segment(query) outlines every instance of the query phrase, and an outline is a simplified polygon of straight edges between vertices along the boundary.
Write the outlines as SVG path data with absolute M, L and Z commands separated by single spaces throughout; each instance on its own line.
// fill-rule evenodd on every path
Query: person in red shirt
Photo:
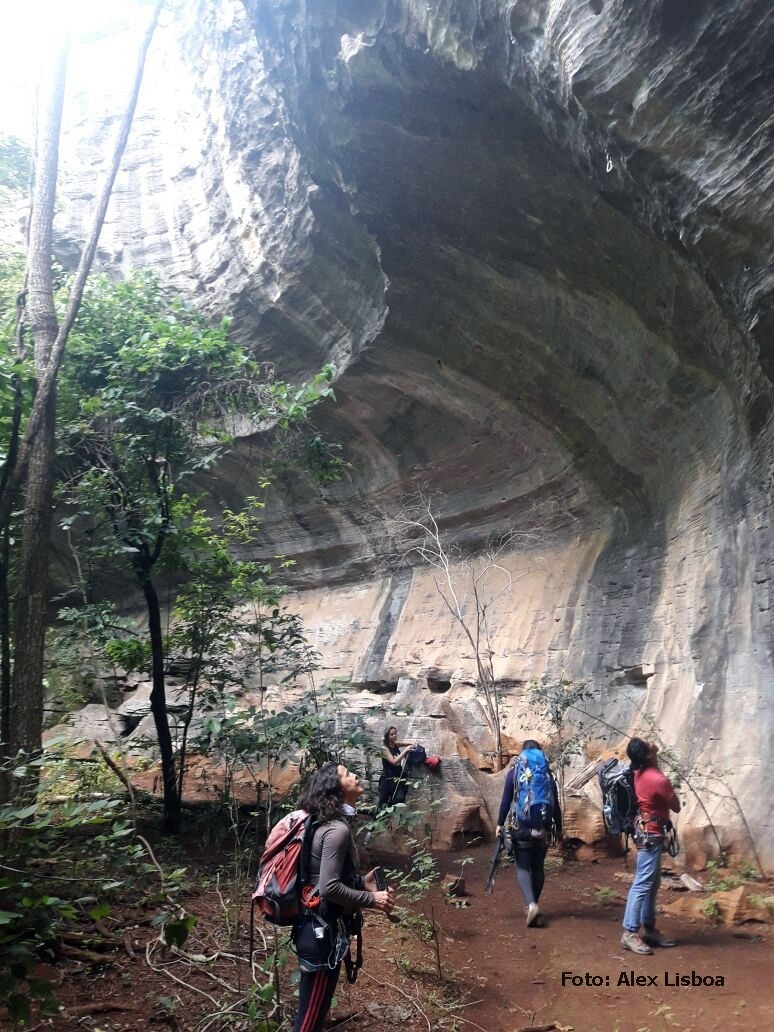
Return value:
M 654 946 L 673 947 L 675 942 L 662 936 L 655 927 L 656 898 L 661 876 L 661 860 L 670 812 L 680 813 L 681 805 L 671 784 L 657 766 L 658 746 L 638 738 L 631 738 L 626 750 L 634 773 L 634 787 L 639 809 L 638 831 L 634 839 L 638 849 L 635 877 L 628 896 L 623 922 L 622 947 L 638 954 L 651 954 Z

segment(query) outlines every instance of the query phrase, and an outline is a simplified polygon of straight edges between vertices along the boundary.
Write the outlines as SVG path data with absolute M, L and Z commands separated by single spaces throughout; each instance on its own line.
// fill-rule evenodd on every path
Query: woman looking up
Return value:
M 303 791 L 298 804 L 316 820 L 311 845 L 308 882 L 320 902 L 304 911 L 293 929 L 293 940 L 298 954 L 301 977 L 299 991 L 299 1009 L 292 1032 L 321 1032 L 339 976 L 341 964 L 349 948 L 349 937 L 361 927 L 360 907 L 371 908 L 389 915 L 394 905 L 393 889 L 377 890 L 374 870 L 362 877 L 358 874 L 359 858 L 350 824 L 356 813 L 355 807 L 364 790 L 357 776 L 343 765 L 330 762 L 323 765 Z

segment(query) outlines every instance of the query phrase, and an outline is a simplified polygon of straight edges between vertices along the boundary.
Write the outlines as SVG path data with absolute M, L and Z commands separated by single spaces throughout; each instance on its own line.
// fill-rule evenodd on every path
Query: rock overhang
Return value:
M 190 85 L 179 115 L 191 138 L 173 161 L 150 100 L 140 118 L 142 151 L 130 155 L 102 254 L 119 267 L 149 261 L 211 313 L 234 312 L 236 334 L 288 375 L 307 375 L 328 359 L 338 364 L 337 403 L 320 410 L 319 426 L 345 445 L 354 469 L 342 483 L 307 495 L 291 492 L 268 513 L 265 549 L 298 558 L 299 585 L 376 584 L 374 639 L 361 642 L 370 679 L 388 681 L 407 671 L 400 619 L 377 650 L 380 606 L 402 588 L 381 576 L 386 519 L 419 489 L 442 495 L 444 527 L 469 551 L 503 528 L 526 521 L 544 528 L 543 550 L 561 556 L 566 582 L 539 589 L 538 616 L 517 599 L 502 621 L 502 649 L 516 637 L 523 661 L 502 663 L 503 676 L 529 676 L 529 669 L 594 674 L 623 724 L 642 702 L 605 671 L 652 666 L 655 674 L 640 688 L 677 734 L 693 727 L 697 755 L 717 733 L 760 760 L 771 753 L 771 632 L 769 622 L 771 392 L 767 330 L 771 283 L 772 161 L 761 141 L 766 96 L 739 41 L 762 59 L 770 45 L 770 8 L 752 0 L 679 13 L 671 3 L 639 8 L 614 0 L 588 2 L 343 2 L 202 3 L 182 5 L 178 31 Z M 251 441 L 221 469 L 222 489 L 234 500 L 251 493 Z M 424 657 L 455 669 L 453 637 L 445 654 Z M 77 212 L 69 212 L 61 228 L 77 241 Z M 409 592 L 404 615 L 422 616 L 422 603 Z M 752 742 L 736 741 L 746 726 Z

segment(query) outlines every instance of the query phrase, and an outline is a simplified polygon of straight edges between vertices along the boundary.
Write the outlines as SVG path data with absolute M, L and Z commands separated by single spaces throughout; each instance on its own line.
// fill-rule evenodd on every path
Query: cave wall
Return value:
M 774 171 L 770 134 L 774 9 L 762 0 L 632 5 L 620 0 L 185 0 L 156 40 L 136 124 L 101 243 L 100 262 L 117 271 L 150 264 L 212 316 L 232 312 L 237 335 L 287 376 L 306 376 L 326 360 L 337 364 L 337 402 L 319 413 L 319 427 L 345 445 L 351 475 L 322 491 L 290 485 L 267 517 L 265 551 L 296 558 L 298 601 L 326 670 L 368 683 L 470 677 L 470 659 L 425 570 L 394 567 L 404 546 L 392 518 L 419 489 L 436 498 L 444 529 L 463 552 L 515 527 L 526 533 L 506 560 L 516 579 L 496 611 L 495 669 L 512 688 L 507 731 L 522 734 L 520 687 L 541 674 L 589 679 L 609 723 L 632 729 L 646 708 L 690 760 L 727 769 L 765 856 L 774 858 L 774 827 L 758 774 L 773 759 L 771 588 L 771 403 Z M 114 46 L 110 89 L 85 101 L 86 61 L 72 83 L 68 145 L 72 175 L 57 227 L 64 255 L 81 242 L 95 176 L 79 179 L 75 159 L 99 169 L 105 142 L 91 127 L 111 121 L 130 48 L 123 37 L 99 46 Z M 252 493 L 257 442 L 245 439 L 219 472 L 219 490 L 232 500 Z M 726 802 L 714 797 L 709 809 L 739 837 L 739 823 Z M 468 703 L 451 723 L 473 720 Z M 704 820 L 690 805 L 685 820 Z

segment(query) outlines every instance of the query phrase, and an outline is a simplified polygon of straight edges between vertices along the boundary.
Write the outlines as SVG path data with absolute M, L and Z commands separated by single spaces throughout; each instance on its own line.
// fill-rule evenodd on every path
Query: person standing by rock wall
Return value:
M 383 770 L 379 780 L 379 807 L 405 802 L 408 786 L 407 782 L 404 776 L 406 756 L 416 743 L 399 743 L 397 739 L 397 730 L 393 725 L 386 729 L 383 738 L 383 746 L 381 753 Z
M 653 954 L 653 947 L 674 947 L 676 943 L 660 934 L 656 928 L 656 897 L 661 878 L 661 864 L 665 835 L 670 826 L 669 811 L 680 813 L 681 805 L 672 785 L 657 765 L 658 746 L 638 738 L 631 738 L 626 750 L 634 773 L 634 786 L 639 812 L 634 840 L 638 850 L 635 877 L 629 892 L 624 917 L 621 944 L 624 948 L 641 955 Z

